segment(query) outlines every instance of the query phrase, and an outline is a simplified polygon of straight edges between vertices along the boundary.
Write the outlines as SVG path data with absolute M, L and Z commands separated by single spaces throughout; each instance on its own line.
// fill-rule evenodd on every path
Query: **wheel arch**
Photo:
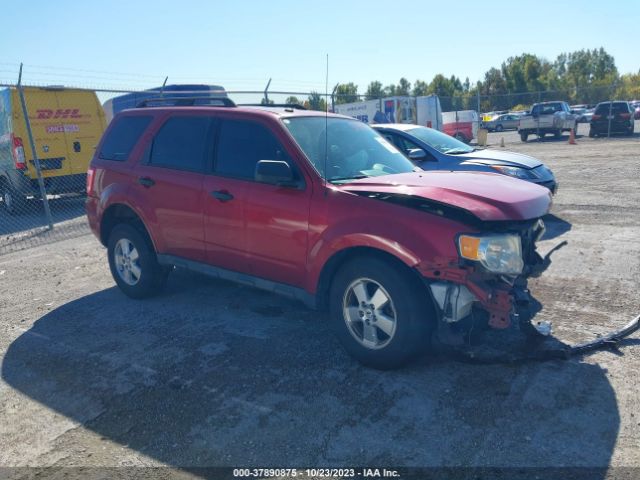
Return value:
M 107 246 L 111 232 L 116 225 L 123 223 L 130 224 L 140 231 L 145 237 L 150 247 L 155 251 L 155 246 L 151 236 L 141 217 L 128 205 L 120 203 L 114 203 L 107 208 L 103 213 L 100 223 L 100 240 L 103 245 Z
M 422 278 L 418 271 L 411 265 L 399 257 L 379 248 L 368 246 L 351 246 L 343 249 L 333 254 L 325 263 L 319 275 L 316 290 L 316 307 L 320 310 L 327 310 L 329 303 L 329 293 L 331 286 L 332 280 L 338 270 L 348 262 L 356 258 L 369 256 L 382 259 L 396 265 L 422 284 L 423 282 Z

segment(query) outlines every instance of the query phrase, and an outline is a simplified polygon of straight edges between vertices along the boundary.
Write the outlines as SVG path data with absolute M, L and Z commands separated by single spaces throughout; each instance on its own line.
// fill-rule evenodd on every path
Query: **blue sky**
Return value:
M 363 93 L 369 81 L 378 80 L 387 85 L 404 76 L 412 83 L 417 79 L 428 81 L 437 73 L 467 77 L 473 82 L 481 78 L 486 70 L 510 56 L 528 52 L 553 60 L 560 52 L 603 46 L 614 57 L 621 73 L 639 71 L 640 0 L 608 2 L 519 1 L 497 2 L 466 1 L 431 2 L 424 1 L 335 1 L 313 2 L 285 0 L 255 1 L 105 1 L 33 0 L 13 3 L 11 8 L 4 9 L 0 49 L 0 81 L 14 81 L 17 63 L 25 63 L 25 82 L 95 87 L 144 88 L 159 85 L 167 74 L 171 83 L 219 83 L 231 90 L 263 88 L 269 78 L 273 78 L 271 89 L 293 91 L 324 90 L 326 54 L 329 54 L 329 85 L 353 81 Z

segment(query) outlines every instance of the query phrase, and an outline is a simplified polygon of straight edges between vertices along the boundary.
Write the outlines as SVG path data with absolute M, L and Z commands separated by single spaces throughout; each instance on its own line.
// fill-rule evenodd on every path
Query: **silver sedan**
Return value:
M 490 131 L 500 132 L 504 130 L 517 130 L 519 124 L 520 116 L 513 114 L 505 114 L 494 117 L 488 121 L 482 122 L 482 128 L 486 128 Z

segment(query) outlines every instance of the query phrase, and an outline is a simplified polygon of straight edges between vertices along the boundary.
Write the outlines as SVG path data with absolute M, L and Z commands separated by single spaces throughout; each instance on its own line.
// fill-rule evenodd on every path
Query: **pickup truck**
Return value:
M 560 138 L 563 131 L 569 131 L 576 128 L 576 116 L 571 113 L 569 105 L 566 102 L 558 101 L 533 104 L 530 114 L 522 116 L 519 123 L 518 132 L 522 141 L 526 142 L 530 134 L 536 134 L 539 138 L 543 138 L 547 134 L 553 134 L 556 138 Z

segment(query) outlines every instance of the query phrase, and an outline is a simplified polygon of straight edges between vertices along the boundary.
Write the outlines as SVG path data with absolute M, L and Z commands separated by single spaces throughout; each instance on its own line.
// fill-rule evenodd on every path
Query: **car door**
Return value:
M 234 266 L 228 268 L 271 280 L 292 285 L 301 285 L 306 271 L 307 237 L 310 194 L 310 188 L 283 145 L 284 136 L 278 137 L 271 125 L 251 119 L 229 118 L 221 122 L 218 138 L 214 175 L 205 181 L 205 190 L 224 188 L 233 198 L 220 205 L 211 200 L 205 223 L 205 234 L 209 251 L 209 259 L 212 263 L 229 265 L 229 259 L 233 259 Z M 255 169 L 259 160 L 279 160 L 288 162 L 300 180 L 300 187 L 286 187 L 255 182 Z M 230 234 L 222 237 L 216 231 L 224 221 L 231 229 Z M 231 207 L 222 217 L 214 212 L 223 210 L 225 206 Z
M 519 120 L 517 116 L 515 115 L 509 115 L 506 117 L 506 121 L 504 127 L 506 129 L 517 129 L 518 127 Z
M 210 117 L 202 115 L 175 114 L 164 118 L 163 122 L 149 143 L 142 159 L 135 168 L 134 195 L 152 234 L 158 253 L 173 255 L 197 261 L 203 261 L 205 256 L 205 247 L 204 242 L 202 189 L 206 159 L 210 154 L 210 140 L 212 121 Z

